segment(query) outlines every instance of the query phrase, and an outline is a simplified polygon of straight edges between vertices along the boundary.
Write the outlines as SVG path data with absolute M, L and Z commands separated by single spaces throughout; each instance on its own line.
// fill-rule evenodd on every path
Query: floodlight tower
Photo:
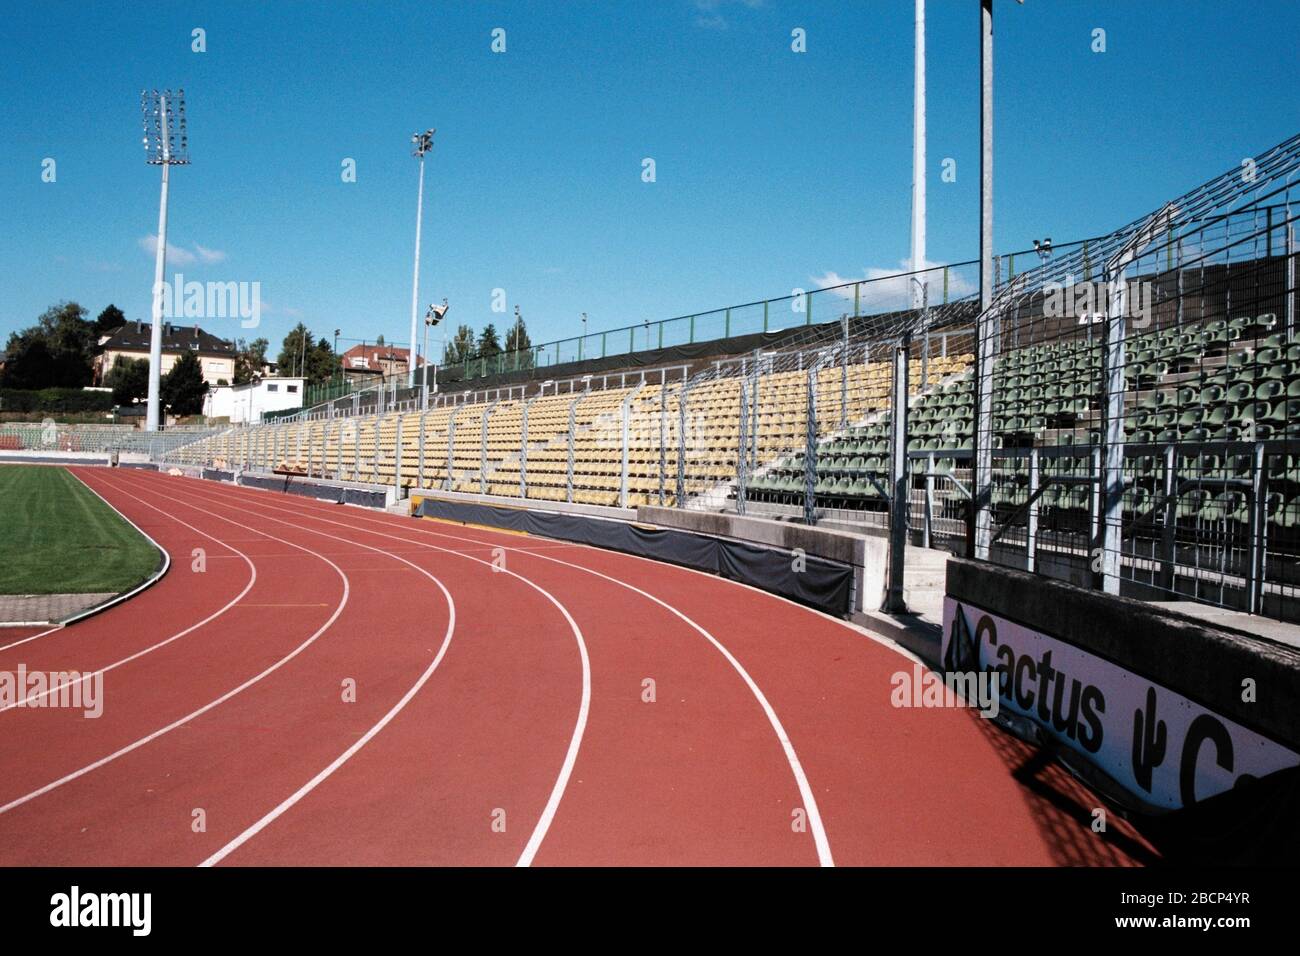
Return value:
M 912 193 L 911 247 L 911 270 L 914 275 L 913 286 L 913 309 L 922 309 L 925 290 L 921 287 L 924 280 L 919 274 L 924 267 L 926 239 L 926 185 L 925 181 L 926 151 L 925 47 L 925 0 L 915 0 L 914 114 L 913 170 Z
M 184 89 L 157 91 L 141 91 L 141 105 L 143 128 L 143 141 L 147 164 L 161 166 L 161 191 L 153 292 L 146 427 L 147 431 L 158 431 L 160 423 L 160 388 L 164 276 L 165 268 L 169 166 L 189 164 Z
M 411 154 L 419 159 L 419 184 L 417 198 L 417 220 L 411 313 L 408 387 L 414 387 L 417 349 L 417 335 L 419 288 L 420 247 L 424 169 L 424 157 L 431 150 L 435 129 L 431 128 L 421 133 L 417 132 L 411 137 L 414 147 Z

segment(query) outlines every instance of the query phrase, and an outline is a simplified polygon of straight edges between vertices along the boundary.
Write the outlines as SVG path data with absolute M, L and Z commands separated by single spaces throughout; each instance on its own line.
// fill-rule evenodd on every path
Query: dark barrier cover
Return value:
M 233 472 L 206 468 L 202 470 L 202 477 L 207 480 L 228 481 L 232 481 L 234 477 Z
M 385 492 L 363 489 L 350 488 L 334 485 L 325 485 L 289 476 L 268 476 L 243 474 L 240 478 L 239 484 L 254 487 L 324 500 L 382 508 L 386 503 Z M 209 476 L 205 470 L 205 477 Z
M 834 608 L 838 614 L 850 610 L 852 569 L 844 565 L 819 558 L 805 556 L 799 559 L 800 569 L 796 571 L 794 557 L 789 553 L 737 542 L 725 542 L 725 546 L 719 550 L 720 573 L 727 577 L 755 585 L 765 590 L 784 595 L 802 603 Z
M 415 514 L 517 531 L 624 552 L 722 575 L 830 613 L 847 614 L 851 606 L 852 567 L 816 557 L 802 558 L 803 569 L 795 572 L 791 553 L 685 531 L 647 527 L 620 521 L 600 519 L 576 514 L 540 512 L 528 509 L 424 498 Z
M 122 468 L 148 470 L 159 471 L 160 467 L 157 463 L 147 462 L 119 462 L 118 467 Z

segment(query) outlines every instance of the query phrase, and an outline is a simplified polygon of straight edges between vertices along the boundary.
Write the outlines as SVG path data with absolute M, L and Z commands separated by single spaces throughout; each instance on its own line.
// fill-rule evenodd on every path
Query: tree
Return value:
M 112 389 L 114 403 L 118 405 L 130 405 L 147 396 L 148 387 L 149 361 L 145 359 L 132 359 L 119 355 L 114 364 L 104 378 L 103 385 Z
M 457 328 L 456 332 L 444 349 L 443 365 L 452 365 L 462 363 L 467 359 L 473 356 L 475 349 L 475 336 L 471 326 L 463 324 Z
M 302 373 L 305 367 L 305 353 L 312 348 L 314 341 L 314 335 L 300 322 L 284 339 L 278 359 L 278 363 L 280 374 L 288 374 L 296 376 Z
M 261 374 L 261 370 L 266 363 L 266 352 L 269 346 L 268 340 L 260 337 L 247 344 L 241 339 L 237 344 L 235 363 L 234 385 L 243 385 L 252 381 Z
M 383 334 L 377 335 L 376 344 L 378 346 L 382 346 L 386 344 Z
M 125 314 L 113 304 L 109 304 L 98 316 L 94 324 L 94 331 L 97 338 L 110 333 L 125 324 L 127 320 Z
M 0 374 L 0 387 L 24 390 L 34 390 L 49 387 L 55 376 L 55 362 L 43 338 L 26 336 L 15 332 L 10 338 L 7 348 L 7 359 L 4 369 Z
M 201 367 L 196 353 L 185 351 L 161 380 L 160 395 L 162 403 L 168 406 L 173 415 L 193 415 L 202 411 L 204 397 L 207 390 L 207 385 L 203 378 Z
M 75 302 L 62 302 L 48 308 L 38 319 L 36 325 L 10 335 L 6 348 L 8 356 L 4 378 L 5 387 L 32 389 L 55 387 L 81 388 L 91 383 L 93 376 L 93 359 L 97 343 L 93 324 L 85 319 L 86 310 Z
M 477 356 L 483 358 L 489 357 L 499 354 L 502 350 L 494 324 L 489 323 L 480 334 L 478 342 Z
M 333 380 L 341 373 L 341 364 L 339 356 L 335 354 L 328 340 L 322 337 L 308 352 L 305 368 L 305 377 L 309 385 L 321 384 Z
M 507 333 L 505 348 L 506 352 L 514 352 L 518 351 L 525 352 L 531 350 L 531 340 L 529 336 L 522 316 L 516 311 L 516 320 Z

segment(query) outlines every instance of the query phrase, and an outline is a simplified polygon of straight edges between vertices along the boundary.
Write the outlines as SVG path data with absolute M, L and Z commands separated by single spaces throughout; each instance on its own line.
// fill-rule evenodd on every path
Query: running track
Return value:
M 733 582 L 625 555 L 519 535 L 377 513 L 262 491 L 142 471 L 72 468 L 76 475 L 172 554 L 172 570 L 157 584 L 123 604 L 62 630 L 0 633 L 0 670 L 103 672 L 104 714 L 93 720 L 67 709 L 9 708 L 0 712 L 0 862 L 4 865 L 1129 865 L 1152 859 L 1149 848 L 1115 817 L 1104 835 L 1089 829 L 1097 800 L 1056 766 L 962 709 L 896 709 L 890 705 L 891 675 L 914 664 L 902 652 L 845 623 Z

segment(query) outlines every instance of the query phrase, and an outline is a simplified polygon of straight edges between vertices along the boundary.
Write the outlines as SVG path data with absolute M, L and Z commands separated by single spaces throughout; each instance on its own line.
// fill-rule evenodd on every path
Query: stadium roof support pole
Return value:
M 926 186 L 925 182 L 926 150 L 925 50 L 925 0 L 915 0 L 914 126 L 911 228 L 911 271 L 915 273 L 924 268 L 926 237 Z M 913 283 L 913 308 L 920 308 L 919 301 L 921 290 Z

